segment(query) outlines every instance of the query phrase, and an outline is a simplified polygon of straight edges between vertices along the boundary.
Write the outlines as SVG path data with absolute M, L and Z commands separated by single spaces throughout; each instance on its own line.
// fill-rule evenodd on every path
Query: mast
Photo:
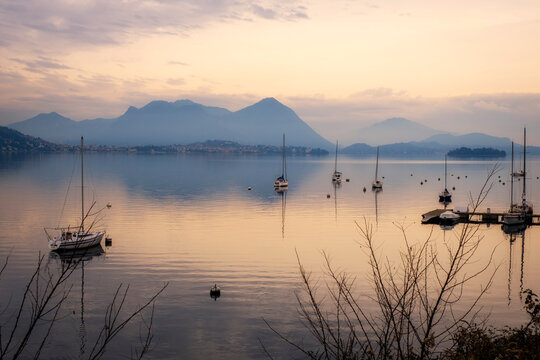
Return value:
M 523 205 L 525 205 L 526 199 L 526 128 L 524 128 L 524 136 L 523 155 L 523 188 L 522 199 Z
M 84 232 L 84 220 L 85 216 L 84 207 L 84 154 L 83 149 L 84 145 L 83 136 L 81 136 L 81 200 L 82 198 L 81 205 L 81 232 Z
M 514 143 L 512 140 L 511 155 L 512 153 L 511 166 L 511 198 L 510 209 L 511 211 L 514 205 L 513 201 L 514 181 Z
M 378 177 L 378 165 L 379 151 L 379 147 L 377 147 L 376 162 L 376 168 L 375 177 L 375 181 L 377 181 Z
M 447 154 L 445 154 L 445 187 L 444 185 L 446 191 L 447 189 Z
M 336 145 L 335 160 L 335 169 L 334 173 L 338 172 L 337 171 L 337 164 L 338 148 L 338 142 L 336 139 Z
M 285 133 L 283 133 L 283 137 L 282 154 L 282 176 L 285 180 L 286 178 L 286 164 L 285 147 Z

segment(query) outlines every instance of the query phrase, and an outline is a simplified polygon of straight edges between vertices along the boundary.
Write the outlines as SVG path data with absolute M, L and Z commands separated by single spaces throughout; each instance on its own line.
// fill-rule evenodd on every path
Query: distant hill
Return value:
M 70 148 L 48 142 L 41 139 L 26 135 L 14 130 L 0 125 L 0 153 L 9 153 L 32 152 L 52 152 L 68 150 Z
M 389 144 L 380 146 L 380 153 L 384 156 L 408 157 L 417 156 L 442 156 L 452 150 L 456 149 L 456 145 L 441 144 L 434 141 L 423 141 L 419 142 L 413 142 Z M 376 147 L 361 143 L 353 144 L 341 150 L 341 153 L 353 155 L 374 155 L 376 152 Z M 506 146 L 504 141 L 501 146 L 497 146 L 493 150 L 498 152 L 498 157 L 503 152 L 510 154 L 510 146 Z M 540 147 L 532 146 L 527 146 L 527 154 L 532 155 L 540 155 Z M 523 147 L 520 145 L 516 145 L 516 154 L 522 152 Z M 478 148 L 473 142 L 472 144 L 465 144 L 470 148 Z
M 452 150 L 448 152 L 448 157 L 461 158 L 502 158 L 506 157 L 506 152 L 503 150 L 499 150 L 491 148 L 475 148 L 473 149 L 465 147 L 460 147 L 460 148 Z
M 386 120 L 373 124 L 360 130 L 358 134 L 359 142 L 373 145 L 394 144 L 392 143 L 418 141 L 442 132 L 440 131 L 410 120 L 403 118 L 391 118 Z
M 33 136 L 37 136 L 50 141 L 76 145 L 81 135 L 85 136 L 86 142 L 90 144 L 117 145 L 122 146 L 186 144 L 214 139 L 224 139 L 248 145 L 257 145 L 261 144 L 279 146 L 282 140 L 282 134 L 286 133 L 287 145 L 332 149 L 332 144 L 318 134 L 296 115 L 294 111 L 272 98 L 266 98 L 257 103 L 235 112 L 223 108 L 206 106 L 187 100 L 180 100 L 173 102 L 153 101 L 139 109 L 132 106 L 121 116 L 111 119 L 94 119 L 77 122 L 64 117 L 56 113 L 42 114 L 27 120 L 11 124 L 11 128 Z
M 441 144 L 441 145 L 460 146 L 489 147 L 506 148 L 511 146 L 511 139 L 504 137 L 497 137 L 488 135 L 481 133 L 473 133 L 462 135 L 454 135 L 446 133 L 447 134 L 439 134 L 431 136 L 425 139 L 424 142 L 435 142 Z

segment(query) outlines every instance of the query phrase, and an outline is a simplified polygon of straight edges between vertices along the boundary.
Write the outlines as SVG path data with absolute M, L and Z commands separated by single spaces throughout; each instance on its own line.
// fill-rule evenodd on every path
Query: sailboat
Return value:
M 286 171 L 286 161 L 285 140 L 285 134 L 283 134 L 282 156 L 282 172 L 281 176 L 277 177 L 274 183 L 274 189 L 277 191 L 282 191 L 287 189 L 288 187 L 288 183 Z
M 89 228 L 85 230 L 85 219 L 88 215 L 84 207 L 84 138 L 81 136 L 81 206 L 81 223 L 77 226 L 59 227 L 54 229 L 55 231 L 59 231 L 61 234 L 51 237 L 48 233 L 46 228 L 45 231 L 49 239 L 49 248 L 54 251 L 69 250 L 82 249 L 92 247 L 100 243 L 106 231 L 99 231 L 91 232 Z
M 533 213 L 533 207 L 531 203 L 526 200 L 526 179 L 527 175 L 526 166 L 526 128 L 524 128 L 524 134 L 523 157 L 523 168 L 522 175 L 523 179 L 522 196 L 522 202 L 520 206 L 521 211 L 526 215 L 532 215 Z
M 448 191 L 447 186 L 447 155 L 445 155 L 445 178 L 444 191 L 442 191 L 439 195 L 439 202 L 448 203 L 452 202 L 451 198 L 452 194 Z
M 533 212 L 532 204 L 526 201 L 526 129 L 524 129 L 523 164 L 523 171 L 516 173 L 514 171 L 514 144 L 512 141 L 511 179 L 511 199 L 509 211 L 503 214 L 502 218 L 503 226 L 509 227 L 510 226 L 517 226 L 525 224 L 527 217 L 531 215 Z M 514 177 L 523 177 L 522 204 L 515 204 L 513 196 L 514 194 Z M 507 230 L 511 232 L 512 229 Z
M 332 182 L 337 183 L 335 184 L 340 184 L 342 180 L 342 173 L 338 171 L 337 170 L 337 166 L 338 148 L 338 141 L 336 141 L 335 161 L 335 167 L 334 171 L 332 175 Z
M 375 179 L 372 184 L 372 190 L 378 191 L 376 190 L 382 190 L 383 183 L 382 182 L 378 180 L 378 169 L 379 151 L 379 147 L 377 147 L 376 164 Z

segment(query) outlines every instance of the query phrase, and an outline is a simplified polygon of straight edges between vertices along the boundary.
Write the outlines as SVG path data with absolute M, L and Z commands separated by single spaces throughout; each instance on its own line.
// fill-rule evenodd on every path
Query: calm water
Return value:
M 262 340 L 276 358 L 289 358 L 295 353 L 271 333 L 263 322 L 263 318 L 295 340 L 308 335 L 298 320 L 295 294 L 300 288 L 295 250 L 316 279 L 323 269 L 322 250 L 330 254 L 333 264 L 358 276 L 357 287 L 358 294 L 369 294 L 368 267 L 357 242 L 361 239 L 354 223 L 365 219 L 374 225 L 381 254 L 393 260 L 404 241 L 396 223 L 406 226 L 409 240 L 421 241 L 433 230 L 433 243 L 439 245 L 453 238 L 459 229 L 444 231 L 437 226 L 420 225 L 421 214 L 438 207 L 437 196 L 442 187 L 444 163 L 437 161 L 381 160 L 379 172 L 384 182 L 384 191 L 375 195 L 370 188 L 374 173 L 374 158 L 340 158 L 339 168 L 350 181 L 335 190 L 330 181 L 334 158 L 288 158 L 289 189 L 285 196 L 274 193 L 272 184 L 281 167 L 279 157 L 89 154 L 85 157 L 87 176 L 86 199 L 96 199 L 99 207 L 112 203 L 100 224 L 113 239 L 113 245 L 84 264 L 84 288 L 80 269 L 72 278 L 73 290 L 45 354 L 47 358 L 77 358 L 95 338 L 95 330 L 101 326 L 105 308 L 120 283 L 131 285 L 127 308 L 132 309 L 168 281 L 169 286 L 156 304 L 154 343 L 150 358 L 231 359 L 265 358 L 258 339 Z M 4 306 L 19 297 L 40 253 L 49 254 L 43 227 L 77 222 L 79 214 L 79 156 L 62 154 L 21 157 L 4 157 L 0 162 L 0 259 L 10 256 L 9 265 L 0 282 L 0 305 Z M 494 284 L 482 304 L 494 325 L 516 325 L 525 320 L 519 298 L 520 288 L 530 288 L 540 293 L 539 227 L 527 229 L 524 239 L 511 243 L 498 226 L 483 227 L 479 264 L 495 249 L 493 267 L 498 266 Z M 470 192 L 477 193 L 494 162 L 459 161 L 449 163 L 449 187 L 455 186 L 453 205 L 466 205 Z M 493 211 L 505 209 L 509 201 L 508 162 L 501 162 L 502 169 L 484 205 Z M 121 333 L 107 352 L 107 357 L 129 356 L 131 349 L 138 342 L 139 328 L 134 326 Z M 540 208 L 540 160 L 529 161 L 529 199 Z M 486 277 L 474 280 L 462 300 L 470 301 Z M 222 287 L 222 295 L 216 302 L 209 297 L 209 289 L 215 282 Z M 60 259 L 46 255 L 53 269 L 60 268 Z M 60 218 L 69 183 L 73 176 L 65 209 Z M 84 303 L 81 322 L 81 297 Z

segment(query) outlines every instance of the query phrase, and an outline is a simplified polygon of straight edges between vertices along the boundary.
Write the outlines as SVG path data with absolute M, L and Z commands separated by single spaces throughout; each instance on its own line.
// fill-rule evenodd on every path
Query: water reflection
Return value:
M 59 261 L 63 271 L 68 267 L 73 267 L 74 270 L 79 267 L 81 274 L 81 280 L 80 285 L 81 289 L 80 302 L 80 313 L 79 336 L 80 343 L 79 346 L 79 358 L 83 358 L 86 352 L 87 334 L 85 320 L 84 316 L 85 312 L 85 305 L 84 301 L 85 297 L 85 263 L 90 261 L 97 257 L 101 256 L 105 253 L 101 245 L 98 245 L 93 247 L 84 249 L 70 250 L 59 252 L 51 251 L 49 254 L 49 259 Z
M 277 192 L 281 199 L 281 231 L 282 239 L 284 239 L 285 235 L 285 220 L 286 208 L 287 190 L 285 189 L 282 191 Z
M 425 239 L 434 228 L 420 225 L 420 215 L 441 205 L 432 195 L 438 192 L 441 162 L 385 160 L 385 193 L 363 194 L 363 187 L 373 181 L 373 159 L 340 158 L 340 168 L 351 180 L 332 190 L 328 187 L 328 166 L 333 159 L 291 158 L 288 171 L 292 184 L 287 192 L 275 194 L 272 187 L 273 171 L 280 163 L 280 157 L 158 156 L 115 154 L 89 154 L 87 158 L 101 196 L 114 204 L 105 221 L 108 230 L 115 240 L 115 247 L 107 252 L 107 256 L 92 256 L 105 261 L 84 261 L 83 288 L 81 292 L 81 315 L 60 330 L 69 333 L 70 326 L 82 323 L 81 344 L 85 343 L 86 331 L 101 326 L 101 315 L 118 283 L 129 283 L 140 292 L 127 299 L 135 303 L 158 282 L 167 281 L 171 283 L 156 309 L 156 337 L 161 340 L 150 356 L 157 359 L 192 358 L 252 359 L 262 357 L 258 338 L 270 337 L 261 316 L 301 337 L 303 329 L 297 322 L 295 293 L 298 289 L 298 266 L 295 249 L 301 254 L 304 265 L 316 275 L 321 266 L 320 250 L 329 250 L 337 266 L 358 273 L 360 279 L 369 271 L 367 262 L 359 261 L 358 232 L 353 222 L 366 218 L 369 223 L 377 222 L 377 240 L 381 240 L 381 250 L 393 260 L 396 241 L 402 234 L 393 223 L 407 221 L 407 236 L 413 241 Z M 48 209 L 61 207 L 65 192 L 64 179 L 69 179 L 73 156 L 54 155 L 33 158 L 14 164 L 0 164 L 0 255 L 13 251 L 13 263 L 23 272 L 32 268 L 35 252 L 46 248 L 41 225 L 55 222 L 56 218 Z M 506 308 L 508 274 L 502 270 L 496 276 L 490 297 L 486 299 L 486 306 L 494 309 L 492 319 L 504 324 L 519 321 L 520 303 Z M 454 201 L 459 204 L 467 201 L 469 192 L 476 193 L 485 179 L 485 170 L 492 166 L 488 163 L 463 162 L 454 165 L 456 173 L 468 173 L 468 178 L 461 177 L 460 192 L 454 192 Z M 480 232 L 489 239 L 478 253 L 479 257 L 491 255 L 495 243 L 507 240 L 499 228 L 480 226 Z M 497 182 L 485 202 L 489 207 L 507 209 L 506 188 Z M 520 281 L 539 282 L 540 262 L 533 258 L 527 261 L 527 280 L 522 276 Z M 208 298 L 209 285 L 218 282 L 227 292 L 216 303 Z M 0 294 L 7 288 L 21 286 L 20 275 L 7 275 L 0 285 Z M 506 265 L 509 249 L 504 245 L 495 249 L 494 263 Z M 75 332 L 58 340 L 74 354 L 78 343 Z M 450 241 L 448 232 L 434 231 L 435 241 Z M 270 340 L 268 346 L 277 351 L 284 348 L 279 340 Z M 540 242 L 527 243 L 529 254 L 539 251 Z M 63 264 L 78 257 L 52 254 Z M 127 334 L 120 347 L 137 340 L 137 335 Z M 528 232 L 530 238 L 538 237 L 540 227 L 531 227 Z M 286 348 L 278 359 L 294 357 Z M 370 285 L 358 280 L 362 289 Z M 334 201 L 325 198 L 333 192 Z M 519 282 L 514 269 L 514 284 Z M 419 179 L 429 181 L 420 186 Z M 488 280 L 479 277 L 479 284 Z M 386 207 L 385 199 L 392 199 Z
M 335 221 L 337 224 L 338 214 L 338 201 L 337 197 L 338 189 L 341 188 L 341 182 L 333 182 L 332 185 L 333 185 L 334 193 L 334 215 Z
M 524 226 L 517 226 L 509 227 L 505 225 L 501 226 L 507 238 L 509 244 L 508 277 L 508 305 L 512 304 L 511 303 L 512 285 L 511 287 L 512 275 L 512 260 L 513 258 L 512 251 L 514 244 L 518 238 L 521 238 L 521 246 L 520 269 L 520 286 L 519 297 L 522 301 L 522 293 L 524 289 L 523 281 L 524 275 L 524 257 L 526 225 L 520 224 Z
M 379 194 L 383 192 L 382 188 L 373 188 L 373 189 L 375 204 L 374 209 L 375 207 L 375 219 L 377 226 L 379 222 L 378 219 L 378 198 Z

